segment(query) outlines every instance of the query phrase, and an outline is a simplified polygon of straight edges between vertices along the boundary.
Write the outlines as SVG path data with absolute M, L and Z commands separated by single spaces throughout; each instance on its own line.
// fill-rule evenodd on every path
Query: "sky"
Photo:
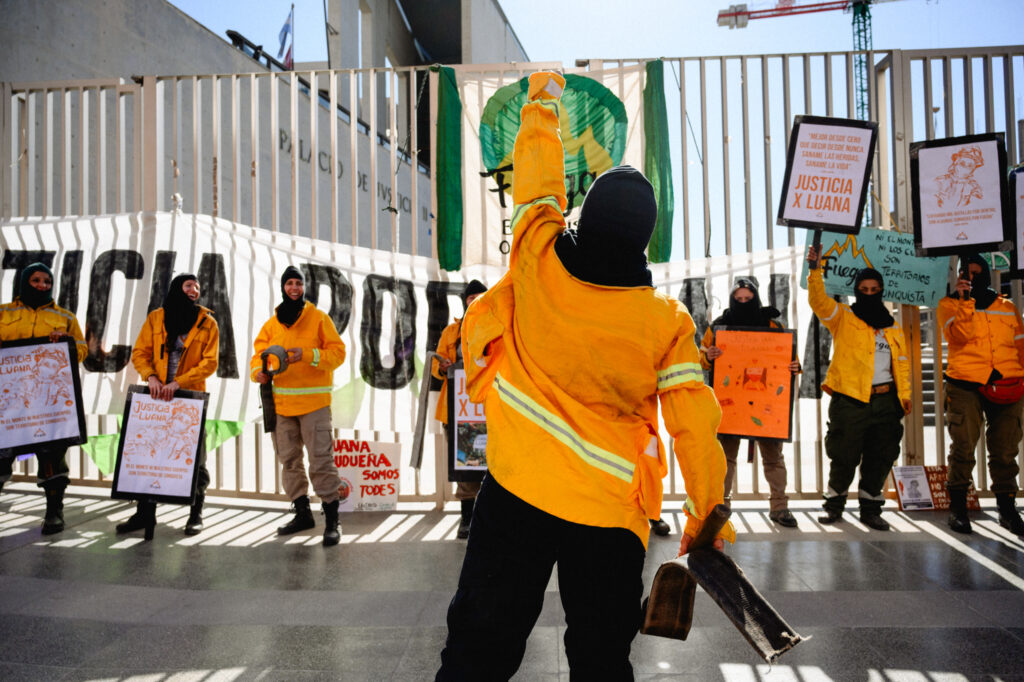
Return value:
M 852 49 L 851 15 L 838 11 L 752 21 L 747 28 L 730 30 L 716 25 L 717 12 L 730 4 L 730 0 L 618 0 L 498 0 L 531 61 L 561 61 L 571 67 L 577 58 L 648 58 L 820 51 L 844 51 Z M 927 49 L 946 47 L 1012 45 L 1020 43 L 1024 11 L 1023 0 L 885 0 L 872 7 L 874 48 Z M 278 34 L 292 3 L 286 0 L 171 0 L 175 5 L 223 38 L 227 29 L 237 30 L 252 41 L 270 47 L 278 45 Z M 323 24 L 323 0 L 299 0 L 295 3 L 296 62 L 326 60 L 326 45 Z M 752 2 L 751 9 L 772 7 L 774 2 Z M 407 3 L 431 0 L 403 0 Z M 798 0 L 801 5 L 814 0 Z

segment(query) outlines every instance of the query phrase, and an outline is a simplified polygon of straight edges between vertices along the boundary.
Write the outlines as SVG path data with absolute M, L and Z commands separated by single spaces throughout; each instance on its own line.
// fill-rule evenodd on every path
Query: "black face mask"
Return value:
M 729 302 L 728 319 L 727 325 L 742 326 L 764 326 L 768 324 L 757 296 L 745 302 L 741 302 L 731 297 Z
M 299 296 L 297 300 L 289 297 L 284 288 L 285 282 L 290 279 L 297 279 L 304 282 L 302 274 L 294 266 L 288 266 L 282 276 L 280 285 L 283 302 L 277 306 L 275 313 L 279 322 L 288 327 L 294 324 L 301 314 L 305 306 L 304 296 Z
M 991 275 L 987 263 L 978 256 L 970 256 L 963 264 L 959 276 L 963 279 L 971 279 L 971 296 L 975 301 L 975 310 L 986 310 L 998 297 L 998 293 L 991 289 Z M 972 262 L 981 266 L 981 271 L 970 277 L 968 268 Z
M 868 295 L 857 291 L 855 295 L 855 303 L 850 307 L 855 315 L 871 327 L 877 329 L 883 329 L 894 325 L 894 318 L 884 305 L 881 291 L 875 294 Z
M 199 306 L 186 295 L 183 290 L 183 284 L 190 280 L 197 280 L 193 274 L 182 274 L 173 279 L 166 294 L 162 305 L 164 312 L 164 325 L 167 335 L 167 344 L 172 347 L 177 337 L 187 334 L 196 322 L 199 312 Z
M 52 272 L 44 265 L 40 263 L 35 263 L 25 268 L 21 275 L 18 297 L 23 304 L 31 308 L 36 309 L 53 301 L 52 292 L 52 287 L 44 291 L 35 288 L 29 282 L 29 278 L 37 272 L 43 272 L 49 275 L 52 283 Z

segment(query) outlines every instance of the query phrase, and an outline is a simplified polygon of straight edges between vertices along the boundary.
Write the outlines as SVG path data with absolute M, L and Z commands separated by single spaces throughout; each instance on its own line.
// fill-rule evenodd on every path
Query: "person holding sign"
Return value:
M 643 567 L 652 518 L 660 516 L 666 455 L 658 434 L 658 401 L 687 487 L 686 523 L 679 554 L 685 553 L 716 505 L 722 503 L 725 459 L 714 432 L 721 413 L 711 389 L 704 385 L 692 318 L 680 302 L 656 292 L 644 253 L 656 225 L 658 211 L 651 183 L 638 171 L 625 165 L 605 170 L 588 189 L 576 230 L 566 230 L 565 154 L 559 132 L 560 97 L 566 79 L 551 72 L 532 73 L 513 155 L 513 238 L 507 274 L 467 310 L 462 333 L 468 393 L 486 406 L 488 471 L 478 496 L 458 588 L 448 610 L 448 635 L 436 680 L 509 679 L 518 670 L 555 564 L 566 618 L 565 650 L 573 679 L 632 679 L 630 645 L 638 630 Z M 736 534 L 727 524 L 714 542 L 720 548 Z
M 438 359 L 433 363 L 432 375 L 442 381 L 435 418 L 443 424 L 448 424 L 447 396 L 447 371 L 450 366 L 462 360 L 461 336 L 462 320 L 457 319 L 442 331 L 436 351 L 444 359 Z M 475 499 L 480 487 L 480 483 L 471 481 L 458 481 L 456 487 L 455 497 L 461 503 L 461 518 L 456 534 L 459 539 L 468 539 Z M 487 291 L 487 287 L 478 280 L 474 279 L 466 287 L 462 294 L 464 308 L 468 309 L 469 305 L 482 294 Z
M 161 307 L 150 312 L 139 333 L 132 350 L 132 363 L 142 379 L 148 384 L 152 399 L 170 401 L 178 389 L 205 392 L 205 381 L 217 370 L 219 355 L 219 327 L 210 310 L 196 303 L 202 291 L 195 275 L 187 273 L 172 278 Z M 197 535 L 203 530 L 202 512 L 206 491 L 211 479 L 206 466 L 206 452 L 204 437 L 200 434 L 200 444 L 196 462 L 197 484 L 194 500 L 184 529 L 186 535 Z M 145 529 L 154 517 L 156 502 L 138 501 L 135 514 L 116 526 L 116 533 L 121 534 Z
M 855 277 L 855 302 L 852 306 L 839 303 L 827 295 L 819 266 L 820 245 L 809 247 L 807 258 L 809 266 L 807 284 L 810 306 L 820 321 L 833 335 L 834 353 L 822 388 L 831 395 L 825 446 L 830 465 L 823 515 L 818 517 L 819 523 L 830 524 L 839 521 L 844 511 L 849 487 L 860 466 L 859 501 L 861 522 L 875 530 L 889 530 L 889 524 L 880 516 L 884 500 L 882 489 L 891 468 L 898 458 L 903 430 L 902 419 L 911 409 L 910 368 L 902 329 L 885 306 L 882 297 L 884 282 L 881 274 L 872 268 L 861 269 Z
M 43 337 L 54 343 L 69 338 L 74 338 L 78 363 L 82 362 L 87 354 L 87 347 L 79 324 L 74 314 L 56 305 L 52 297 L 53 274 L 49 267 L 37 261 L 29 265 L 22 271 L 13 301 L 0 306 L 0 345 L 7 341 Z M 66 447 L 53 448 L 43 445 L 36 449 L 38 485 L 45 491 L 46 509 L 41 533 L 45 535 L 60 533 L 64 530 L 63 503 L 64 493 L 68 483 L 69 468 L 66 459 Z M 14 457 L 1 457 L 0 462 L 0 490 L 12 476 Z
M 330 409 L 334 370 L 343 363 L 347 350 L 329 316 L 304 299 L 304 278 L 297 268 L 288 265 L 281 277 L 282 302 L 275 310 L 275 315 L 264 324 L 254 342 L 254 353 L 250 364 L 252 380 L 264 385 L 272 379 L 269 373 L 262 371 L 262 352 L 272 346 L 282 346 L 287 352 L 287 370 L 273 377 L 273 391 L 277 420 L 273 435 L 275 451 L 282 468 L 282 483 L 292 503 L 294 518 L 277 529 L 278 535 L 288 535 L 315 527 L 308 494 L 310 480 L 322 502 L 325 519 L 323 546 L 337 545 L 341 539 L 338 518 L 340 480 L 332 450 L 333 434 Z M 309 453 L 309 479 L 303 463 L 303 444 Z
M 763 327 L 783 329 L 775 319 L 782 314 L 776 308 L 762 305 L 756 285 L 750 278 L 736 278 L 730 297 L 728 309 L 711 323 L 701 342 L 701 364 L 705 370 L 710 370 L 715 360 L 723 355 L 723 349 L 713 345 L 714 327 Z M 782 452 L 782 441 L 760 438 L 755 441 L 761 453 L 763 470 L 770 489 L 770 506 L 769 519 L 783 527 L 797 527 L 798 523 L 788 507 L 788 498 L 786 494 L 787 476 L 786 464 Z M 730 500 L 735 478 L 737 457 L 741 439 L 737 436 L 719 434 L 718 438 L 724 449 L 727 465 L 724 490 L 726 500 Z M 794 358 L 788 369 L 795 374 L 801 371 L 800 362 Z
M 984 425 L 992 490 L 996 497 L 1001 525 L 1017 535 L 1024 535 L 1024 523 L 1015 505 L 1019 468 L 1016 459 L 1022 435 L 1021 421 L 1024 402 L 1024 328 L 1020 314 L 1011 301 L 992 290 L 989 266 L 979 254 L 962 257 L 955 293 L 942 299 L 938 307 L 938 321 L 948 345 L 948 355 L 945 373 L 945 411 L 951 442 L 948 463 L 947 488 L 950 500 L 949 527 L 957 533 L 972 533 L 967 510 L 967 495 L 975 463 L 975 448 Z

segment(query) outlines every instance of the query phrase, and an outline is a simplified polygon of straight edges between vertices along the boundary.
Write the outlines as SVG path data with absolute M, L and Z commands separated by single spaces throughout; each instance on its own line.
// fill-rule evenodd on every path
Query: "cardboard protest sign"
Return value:
M 877 122 L 810 116 L 795 116 L 791 135 L 777 219 L 779 225 L 855 234 L 859 231 L 866 201 L 868 184 L 877 136 Z
M 197 468 L 196 463 L 203 436 L 209 393 L 178 390 L 170 401 L 158 400 L 151 397 L 147 386 L 131 386 L 127 396 L 118 447 L 111 497 L 118 499 L 134 499 L 187 504 L 192 503 L 196 485 Z
M 47 338 L 34 338 L 12 341 L 5 341 L 0 349 L 0 456 L 11 456 L 34 452 L 42 446 L 57 448 L 83 443 L 87 440 L 75 341 L 70 339 L 51 344 Z
M 1010 198 L 1010 207 L 1013 223 L 1014 234 L 1013 238 L 1014 246 L 1010 268 L 1012 277 L 1020 278 L 1024 276 L 1024 165 L 1010 172 L 1008 180 L 1008 190 Z
M 823 235 L 821 242 L 821 266 L 826 292 L 830 295 L 854 296 L 855 292 L 853 284 L 858 271 L 864 268 L 872 268 L 880 272 L 884 279 L 883 299 L 890 302 L 935 308 L 946 292 L 948 265 L 948 258 L 932 258 L 917 256 L 913 234 L 864 227 L 858 235 Z M 809 264 L 804 261 L 800 283 L 805 290 Z M 806 243 L 810 247 L 813 235 L 808 233 Z
M 712 371 L 712 386 L 722 410 L 722 419 L 718 430 L 718 434 L 788 441 L 792 439 L 792 414 L 795 379 L 788 365 L 796 359 L 796 331 L 790 330 L 731 327 L 715 327 L 713 344 L 722 350 L 722 355 L 714 360 Z
M 486 447 L 487 443 L 487 427 L 483 404 L 471 402 L 466 391 L 465 372 L 460 362 L 448 368 L 448 412 L 449 418 L 447 427 L 448 443 L 448 481 L 481 481 L 487 469 Z
M 911 181 L 915 244 L 919 255 L 936 256 L 996 250 L 1013 237 L 1007 199 L 1006 156 L 1002 132 L 917 142 L 910 144 Z
M 945 510 L 949 508 L 949 500 L 946 488 L 947 466 L 893 466 L 892 475 L 900 510 Z M 968 491 L 968 508 L 976 510 L 981 507 L 973 484 Z
M 397 443 L 385 443 L 361 440 L 339 440 L 335 441 L 333 448 L 335 464 L 338 468 L 341 484 L 339 488 L 339 511 L 346 512 L 375 511 L 390 511 L 396 508 L 399 492 L 401 446 Z

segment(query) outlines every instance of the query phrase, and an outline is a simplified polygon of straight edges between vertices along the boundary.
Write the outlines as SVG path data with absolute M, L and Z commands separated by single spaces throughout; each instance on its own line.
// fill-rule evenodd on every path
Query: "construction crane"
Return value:
M 869 68 L 867 52 L 872 50 L 871 5 L 896 0 L 836 0 L 798 4 L 793 0 L 779 0 L 774 7 L 766 9 L 750 10 L 746 4 L 731 5 L 728 9 L 720 11 L 717 18 L 718 25 L 732 28 L 745 28 L 750 20 L 799 15 L 837 10 L 852 12 L 853 50 L 857 53 L 854 59 L 855 117 L 861 120 L 869 120 L 869 98 L 868 94 Z

